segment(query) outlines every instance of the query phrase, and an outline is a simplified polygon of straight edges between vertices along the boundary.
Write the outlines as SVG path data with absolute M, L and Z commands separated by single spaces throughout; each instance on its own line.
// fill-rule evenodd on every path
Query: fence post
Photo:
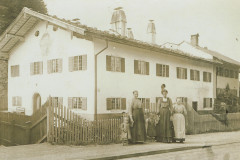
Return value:
M 49 142 L 50 135 L 49 134 L 49 122 L 50 124 L 49 119 L 49 107 L 47 107 L 47 141 Z
M 26 144 L 31 144 L 31 133 L 30 135 L 31 127 L 31 121 L 27 121 L 26 123 L 25 121 L 26 127 Z
M 0 117 L 0 145 L 2 145 L 1 138 L 2 140 L 2 133 L 3 131 L 1 123 L 1 114 Z

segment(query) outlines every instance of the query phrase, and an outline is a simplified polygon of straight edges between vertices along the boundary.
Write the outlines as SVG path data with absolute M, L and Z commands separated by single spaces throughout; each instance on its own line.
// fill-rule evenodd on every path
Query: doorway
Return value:
M 34 113 L 41 108 L 41 97 L 39 93 L 35 93 L 33 96 L 33 113 Z

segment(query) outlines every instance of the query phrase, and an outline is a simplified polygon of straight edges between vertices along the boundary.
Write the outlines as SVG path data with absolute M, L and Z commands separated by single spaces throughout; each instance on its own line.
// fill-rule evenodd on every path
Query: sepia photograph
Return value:
M 240 9 L 240 0 L 93 0 L 0 0 L 0 160 L 157 160 L 240 160 Z

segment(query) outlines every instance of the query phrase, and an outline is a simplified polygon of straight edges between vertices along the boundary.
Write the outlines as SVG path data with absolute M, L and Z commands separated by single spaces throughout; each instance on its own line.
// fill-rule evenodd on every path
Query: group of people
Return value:
M 164 85 L 161 92 L 164 98 L 160 98 L 157 103 L 157 113 L 144 113 L 142 102 L 138 98 L 138 91 L 133 91 L 133 97 L 132 102 L 128 113 L 123 113 L 122 136 L 122 140 L 124 145 L 129 143 L 141 143 L 145 142 L 147 137 L 150 137 L 158 142 L 162 142 L 169 143 L 178 141 L 182 143 L 185 139 L 185 117 L 187 114 L 185 107 L 181 102 L 181 99 L 179 98 L 176 99 L 176 104 L 173 105 L 171 98 L 167 97 L 168 92 L 165 88 L 165 85 Z

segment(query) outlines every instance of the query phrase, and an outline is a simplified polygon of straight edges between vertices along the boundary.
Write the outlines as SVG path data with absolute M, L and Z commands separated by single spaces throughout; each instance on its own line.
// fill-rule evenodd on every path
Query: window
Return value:
M 51 106 L 54 107 L 58 107 L 63 105 L 63 98 L 61 97 L 51 97 Z
M 48 67 L 48 73 L 61 73 L 62 71 L 62 59 L 51 59 L 53 60 L 48 60 L 48 64 L 47 69 Z
M 211 73 L 209 72 L 203 72 L 203 81 L 206 82 L 211 82 Z
M 238 79 L 238 75 L 239 75 L 238 71 L 235 71 L 234 74 L 234 78 L 237 79 Z
M 181 99 L 181 102 L 182 104 L 187 105 L 187 97 L 176 97 Z M 186 107 L 187 106 L 185 106 L 185 107 Z
M 180 79 L 187 79 L 187 68 L 185 68 L 177 67 L 177 78 Z
M 150 98 L 140 98 L 138 99 L 142 102 L 143 106 L 143 110 L 145 111 L 145 109 L 148 109 L 149 111 L 150 107 Z
M 223 76 L 224 75 L 223 72 L 223 68 L 221 67 L 217 67 L 217 75 L 219 76 Z
M 87 110 L 87 98 L 85 97 L 69 97 L 68 100 L 68 107 L 72 109 L 78 109 Z
M 22 98 L 18 96 L 14 96 L 16 97 L 12 97 L 12 106 L 22 106 Z
M 36 75 L 44 73 L 43 72 L 43 62 L 34 62 L 30 64 L 30 75 Z
M 13 65 L 15 66 L 11 66 L 11 77 L 18 77 L 19 75 L 19 65 Z
M 229 70 L 227 69 L 224 70 L 224 75 L 225 77 L 229 77 Z
M 108 98 L 106 99 L 107 103 L 107 110 L 126 110 L 126 98 Z
M 106 69 L 107 71 L 120 72 L 125 72 L 125 59 L 120 57 L 110 56 L 107 55 L 106 58 Z
M 190 79 L 196 81 L 200 81 L 200 72 L 197 70 L 192 70 L 191 68 L 190 73 Z
M 196 101 L 192 101 L 192 107 L 196 112 L 198 108 L 198 102 Z
M 87 70 L 87 55 L 83 55 L 79 56 L 69 57 L 69 70 L 70 72 L 75 71 L 83 70 Z
M 230 78 L 234 78 L 234 71 L 232 70 L 230 70 L 230 75 L 229 73 Z
M 156 65 L 156 76 L 167 77 L 169 77 L 169 65 L 157 64 Z
M 212 108 L 212 98 L 204 98 L 204 106 L 202 107 L 207 108 Z
M 149 62 L 142 61 L 136 60 L 134 60 L 134 73 L 136 74 L 149 75 Z

